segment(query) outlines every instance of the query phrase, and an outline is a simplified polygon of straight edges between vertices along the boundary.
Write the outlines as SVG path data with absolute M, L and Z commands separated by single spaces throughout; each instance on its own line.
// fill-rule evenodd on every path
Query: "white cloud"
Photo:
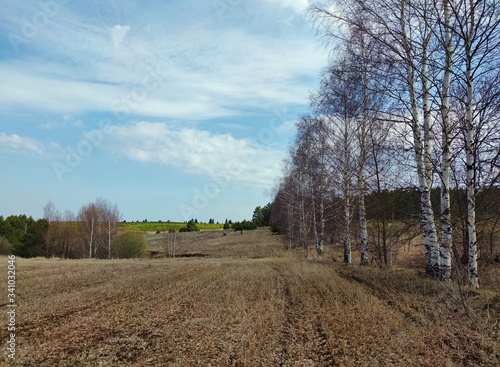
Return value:
M 34 139 L 27 137 L 23 137 L 16 134 L 11 135 L 0 132 L 0 149 L 7 151 L 25 154 L 26 153 L 30 154 L 43 155 L 45 150 L 43 144 Z
M 326 62 L 326 55 L 322 55 L 309 35 L 291 30 L 271 37 L 256 33 L 243 24 L 237 28 L 206 24 L 195 15 L 186 23 L 186 14 L 177 18 L 166 10 L 167 18 L 160 24 L 158 19 L 144 27 L 138 27 L 128 15 L 121 20 L 106 24 L 107 19 L 96 20 L 77 16 L 68 8 L 62 6 L 56 18 L 45 27 L 29 45 L 41 61 L 30 59 L 18 60 L 14 63 L 0 62 L 0 73 L 3 77 L 0 86 L 0 108 L 11 110 L 31 110 L 67 114 L 76 114 L 84 112 L 111 111 L 114 100 L 137 90 L 148 76 L 147 69 L 161 70 L 165 78 L 156 88 L 148 90 L 146 98 L 131 109 L 132 114 L 173 119 L 206 119 L 231 116 L 242 108 L 267 108 L 290 104 L 307 104 L 308 94 L 319 71 Z M 307 5 L 307 1 L 280 0 L 282 5 L 302 9 Z M 169 24 L 160 32 L 154 31 L 164 23 Z
M 223 174 L 229 176 L 231 181 L 261 187 L 269 187 L 273 182 L 279 169 L 284 153 L 279 151 L 266 149 L 253 143 L 248 139 L 237 139 L 229 134 L 218 134 L 192 127 L 183 128 L 171 124 L 156 122 L 137 122 L 132 124 L 108 126 L 108 137 L 106 141 L 111 142 L 108 147 L 117 158 L 125 158 L 144 163 L 157 163 L 178 168 L 191 173 L 201 174 L 210 177 L 219 177 Z
M 80 129 L 84 128 L 85 124 L 82 120 L 78 119 L 75 119 L 74 116 L 70 115 L 63 115 L 61 120 L 56 120 L 52 119 L 45 122 L 41 124 L 41 128 L 49 130 L 51 129 L 64 128 L 68 128 L 66 127 Z
M 0 87 L 0 107 L 6 109 L 51 112 L 66 114 L 78 113 L 88 111 L 106 111 L 110 109 L 110 97 L 118 94 L 117 87 L 105 84 L 66 79 L 63 75 L 48 75 L 32 74 L 17 66 L 0 64 L 0 73 L 3 77 Z

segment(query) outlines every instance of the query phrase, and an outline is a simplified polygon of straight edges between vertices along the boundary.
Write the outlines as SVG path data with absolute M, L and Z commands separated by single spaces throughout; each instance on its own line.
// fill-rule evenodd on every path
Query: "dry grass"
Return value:
M 219 258 L 263 258 L 283 256 L 283 251 L 280 237 L 271 235 L 268 229 L 260 229 L 256 231 L 244 231 L 243 234 L 237 231 L 231 230 L 221 231 L 208 231 L 177 233 L 175 238 L 176 242 L 176 256 L 183 257 L 191 256 Z M 174 235 L 164 232 L 159 234 L 152 232 L 148 234 L 148 240 L 152 251 L 159 252 L 154 257 L 164 257 L 168 251 L 168 241 L 171 241 Z M 264 241 L 262 235 L 265 234 Z
M 301 250 L 291 254 L 284 251 L 278 237 L 261 230 L 255 232 L 231 233 L 226 236 L 198 235 L 198 240 L 182 245 L 185 253 L 205 253 L 207 257 L 195 258 L 113 261 L 18 260 L 18 330 L 17 366 L 410 366 L 497 366 L 499 356 L 498 337 L 493 326 L 499 317 L 500 292 L 491 289 L 469 294 L 467 312 L 455 298 L 459 291 L 451 284 L 444 285 L 419 276 L 417 272 L 408 269 L 384 270 L 346 266 L 330 260 L 305 260 Z M 1 280 L 5 283 L 6 258 L 2 258 Z M 2 327 L 0 336 L 5 340 L 6 327 Z M 6 325 L 5 316 L 2 312 L 1 324 Z

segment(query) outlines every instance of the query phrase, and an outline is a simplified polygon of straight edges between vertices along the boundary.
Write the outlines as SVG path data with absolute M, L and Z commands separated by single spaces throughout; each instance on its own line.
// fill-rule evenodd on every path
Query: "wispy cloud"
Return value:
M 229 134 L 218 134 L 192 127 L 184 128 L 172 124 L 157 122 L 137 122 L 132 124 L 107 126 L 110 141 L 108 147 L 117 158 L 125 158 L 135 161 L 147 163 L 159 163 L 166 166 L 172 166 L 191 173 L 201 174 L 209 177 L 218 175 L 222 172 L 227 172 L 231 175 L 234 182 L 242 183 L 253 186 L 269 187 L 273 182 L 283 156 L 282 152 L 265 148 L 257 145 L 248 139 L 237 139 Z
M 40 142 L 35 139 L 27 137 L 23 137 L 16 134 L 7 134 L 0 131 L 0 149 L 3 151 L 24 154 L 30 154 L 43 155 L 45 152 L 45 146 Z
M 89 112 L 113 112 L 113 104 L 116 99 L 128 98 L 140 89 L 151 70 L 156 70 L 162 79 L 155 88 L 149 89 L 139 103 L 131 103 L 130 113 L 141 116 L 196 120 L 233 116 L 243 108 L 269 108 L 278 105 L 307 103 L 308 90 L 324 60 L 311 43 L 310 38 L 290 29 L 283 33 L 277 33 L 275 38 L 263 37 L 252 29 L 230 24 L 204 22 L 201 14 L 172 13 L 166 4 L 157 11 L 165 14 L 165 21 L 152 16 L 146 25 L 134 20 L 132 4 L 123 9 L 125 17 L 118 23 L 114 16 L 104 14 L 94 18 L 82 18 L 74 10 L 75 5 L 61 6 L 58 11 L 25 47 L 32 52 L 37 52 L 38 59 L 26 58 L 21 62 L 0 61 L 0 74 L 4 76 L 0 85 L 0 108 L 10 110 L 22 109 L 63 114 L 75 114 Z M 11 22 L 7 32 L 19 31 L 19 25 L 25 17 L 17 7 L 9 19 L 19 17 L 19 22 Z M 273 0 L 296 10 L 303 9 L 308 1 Z M 34 2 L 33 8 L 24 14 L 35 14 L 39 10 Z
M 128 217 L 144 216 L 175 217 L 179 215 L 172 201 L 192 203 L 194 186 L 215 187 L 226 192 L 210 202 L 210 215 L 227 216 L 228 208 L 232 208 L 234 217 L 246 218 L 253 205 L 262 205 L 264 191 L 273 185 L 285 153 L 288 137 L 293 132 L 295 115 L 307 109 L 310 91 L 317 88 L 317 75 L 327 62 L 327 56 L 315 41 L 306 10 L 310 0 L 208 0 L 138 1 L 5 0 L 0 14 L 0 135 L 3 175 L 11 187 L 22 181 L 27 187 L 18 186 L 1 197 L 3 211 L 10 204 L 18 213 L 20 199 L 26 191 L 37 192 L 76 208 L 85 200 L 83 192 L 93 197 L 104 195 L 129 209 Z M 15 173 L 19 161 L 36 168 L 47 176 L 34 183 L 26 169 Z M 176 174 L 172 180 L 156 182 L 152 179 L 161 169 Z M 29 213 L 37 215 L 44 205 L 30 199 Z M 158 192 L 164 190 L 170 194 L 164 205 L 158 205 Z M 141 176 L 130 172 L 130 165 L 141 165 Z M 229 185 L 214 185 L 222 177 L 229 177 Z M 64 185 L 54 185 L 53 179 L 64 175 Z M 124 173 L 127 177 L 116 191 L 116 182 Z M 158 190 L 137 190 L 150 184 L 156 185 Z M 142 204 L 139 208 L 130 202 L 132 195 Z M 245 199 L 238 196 L 240 191 L 245 191 Z

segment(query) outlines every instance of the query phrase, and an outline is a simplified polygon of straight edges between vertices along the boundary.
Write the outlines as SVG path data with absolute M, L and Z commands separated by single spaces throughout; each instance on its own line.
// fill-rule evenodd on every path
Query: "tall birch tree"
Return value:
M 499 97 L 497 92 L 489 93 L 500 80 L 498 67 L 500 40 L 500 14 L 497 2 L 492 0 L 450 0 L 450 7 L 456 20 L 454 32 L 460 45 L 459 66 L 455 72 L 462 87 L 464 98 L 461 98 L 465 112 L 464 126 L 463 127 L 465 146 L 466 186 L 467 198 L 467 229 L 468 251 L 468 282 L 471 287 L 479 288 L 478 255 L 476 220 L 476 197 L 479 184 L 478 180 L 479 146 L 482 142 L 481 135 L 485 133 L 481 129 L 488 122 L 484 120 L 488 115 L 487 111 L 494 107 L 498 103 Z M 498 150 L 493 155 L 490 167 L 494 167 L 498 156 Z
M 387 65 L 391 65 L 393 84 L 384 92 L 401 106 L 401 110 L 407 110 L 399 117 L 407 122 L 412 131 L 414 156 L 419 186 L 421 205 L 421 229 L 426 252 L 426 269 L 429 274 L 437 275 L 439 266 L 439 244 L 431 198 L 434 172 L 433 151 L 433 136 L 431 114 L 431 87 L 429 72 L 432 51 L 430 47 L 433 23 L 422 21 L 421 16 L 428 16 L 432 11 L 432 2 L 425 0 L 418 1 L 406 0 L 335 0 L 330 2 L 336 7 L 315 6 L 312 10 L 327 35 L 337 36 L 339 22 L 354 27 L 377 43 L 379 52 Z M 340 38 L 345 38 L 341 31 Z

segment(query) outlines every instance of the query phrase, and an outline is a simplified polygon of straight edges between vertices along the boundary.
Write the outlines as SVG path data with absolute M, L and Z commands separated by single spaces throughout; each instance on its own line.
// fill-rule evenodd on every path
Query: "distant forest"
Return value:
M 142 237 L 144 232 L 188 232 L 204 230 L 232 230 L 237 231 L 250 230 L 269 225 L 271 203 L 256 207 L 252 215 L 252 220 L 234 221 L 226 219 L 224 224 L 215 223 L 214 219 L 210 218 L 207 223 L 203 223 L 194 218 L 184 223 L 178 222 L 163 221 L 151 222 L 147 220 L 132 222 L 120 221 L 121 215 L 117 205 L 98 197 L 95 202 L 83 205 L 77 214 L 67 211 L 63 214 L 59 212 L 51 201 L 44 207 L 44 218 L 36 220 L 30 216 L 22 215 L 0 216 L 0 255 L 13 254 L 25 258 L 36 257 L 85 258 L 95 258 L 104 259 L 143 256 L 147 254 L 147 245 Z

